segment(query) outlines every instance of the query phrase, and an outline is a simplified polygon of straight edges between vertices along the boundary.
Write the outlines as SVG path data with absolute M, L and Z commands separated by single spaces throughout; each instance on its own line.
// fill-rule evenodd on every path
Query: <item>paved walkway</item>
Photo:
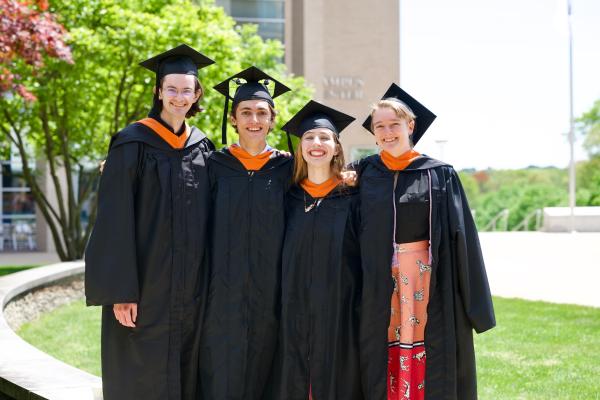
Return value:
M 514 232 L 489 232 L 480 234 L 481 242 L 492 292 L 494 295 L 544 301 L 585 305 L 600 307 L 600 233 L 572 233 Z
M 482 246 L 492 293 L 499 296 L 594 306 L 600 308 L 600 233 L 572 233 L 514 232 L 486 232 L 480 234 Z M 58 261 L 57 255 L 46 253 L 0 253 L 0 265 L 48 264 Z
M 23 399 L 76 400 L 102 400 L 101 379 L 93 375 L 66 364 L 52 357 L 22 340 L 7 324 L 2 311 L 0 313 L 0 398 L 6 398 L 3 393 L 10 395 L 10 398 Z M 0 277 L 0 310 L 14 297 L 26 292 L 32 288 L 82 273 L 84 267 L 83 262 L 61 263 L 40 268 L 36 268 Z

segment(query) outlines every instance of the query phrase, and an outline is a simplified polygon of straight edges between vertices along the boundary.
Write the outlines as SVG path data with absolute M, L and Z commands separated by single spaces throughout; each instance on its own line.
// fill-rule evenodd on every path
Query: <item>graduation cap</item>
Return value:
M 156 75 L 156 86 L 164 76 L 171 74 L 182 74 L 198 76 L 198 70 L 214 63 L 214 61 L 184 43 L 178 46 L 142 62 L 139 65 L 155 73 Z
M 222 128 L 222 143 L 226 145 L 227 141 L 226 134 L 229 100 L 232 100 L 232 107 L 234 107 L 242 101 L 249 100 L 264 100 L 274 107 L 274 103 L 273 99 L 287 92 L 291 89 L 254 66 L 253 65 L 220 83 L 213 88 L 225 96 L 225 101 Z M 230 90 L 230 83 L 232 82 L 237 85 L 232 97 Z
M 355 118 L 311 99 L 307 104 L 286 123 L 282 128 L 287 133 L 288 139 L 288 145 L 293 152 L 290 135 L 291 134 L 301 138 L 304 133 L 312 129 L 321 128 L 325 128 L 331 130 L 335 135 L 339 137 L 341 132 L 351 123 L 355 120 Z
M 389 100 L 401 102 L 409 108 L 414 114 L 416 116 L 415 125 L 412 135 L 413 144 L 416 144 L 436 118 L 437 116 L 393 82 L 381 99 L 383 100 Z M 363 123 L 363 127 L 373 134 L 371 126 L 372 118 L 370 115 Z

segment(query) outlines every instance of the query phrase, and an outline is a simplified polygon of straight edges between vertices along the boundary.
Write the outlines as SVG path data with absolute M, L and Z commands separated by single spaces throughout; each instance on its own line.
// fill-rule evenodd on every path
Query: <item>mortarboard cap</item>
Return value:
M 319 128 L 326 128 L 331 130 L 339 137 L 340 133 L 351 123 L 355 120 L 355 118 L 311 99 L 307 104 L 281 128 L 288 133 L 300 137 L 306 132 L 312 129 Z
M 175 74 L 198 75 L 198 70 L 215 62 L 186 44 L 181 45 L 162 53 L 142 62 L 138 64 L 156 74 L 156 82 L 158 83 L 160 79 L 169 74 Z
M 233 101 L 232 105 L 235 106 L 241 101 L 250 100 L 264 100 L 274 107 L 273 99 L 284 93 L 288 92 L 290 88 L 268 75 L 258 68 L 252 66 L 232 76 L 214 87 L 218 92 L 225 96 L 225 102 L 222 127 L 222 143 L 226 145 L 226 133 L 228 108 L 229 100 Z M 230 86 L 232 81 L 236 86 L 233 96 L 231 95 Z
M 417 143 L 435 119 L 437 116 L 393 82 L 384 95 L 380 100 L 394 100 L 404 103 L 416 115 L 415 126 L 412 135 L 412 140 L 415 145 Z M 373 134 L 371 127 L 372 119 L 370 115 L 363 123 L 363 127 Z

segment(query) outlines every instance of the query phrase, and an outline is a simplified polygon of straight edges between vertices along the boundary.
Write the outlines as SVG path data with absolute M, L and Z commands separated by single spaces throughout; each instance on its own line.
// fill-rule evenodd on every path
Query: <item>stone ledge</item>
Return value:
M 102 400 L 101 379 L 58 360 L 25 342 L 9 327 L 2 312 L 0 312 L 0 377 L 0 399 L 5 395 L 18 400 Z M 0 305 L 2 310 L 11 299 L 34 288 L 68 277 L 83 273 L 84 269 L 84 262 L 75 262 L 61 263 L 10 274 L 0 278 Z

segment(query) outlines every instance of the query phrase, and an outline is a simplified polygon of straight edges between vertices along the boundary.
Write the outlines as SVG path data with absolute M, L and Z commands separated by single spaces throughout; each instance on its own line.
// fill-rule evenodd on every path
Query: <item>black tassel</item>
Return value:
M 225 145 L 227 144 L 227 129 L 228 109 L 229 100 L 226 96 L 225 101 L 224 110 L 222 124 L 222 144 Z
M 293 157 L 294 155 L 294 151 L 292 142 L 291 137 L 289 133 L 290 132 L 286 132 L 287 137 L 288 145 L 289 150 L 292 155 Z

